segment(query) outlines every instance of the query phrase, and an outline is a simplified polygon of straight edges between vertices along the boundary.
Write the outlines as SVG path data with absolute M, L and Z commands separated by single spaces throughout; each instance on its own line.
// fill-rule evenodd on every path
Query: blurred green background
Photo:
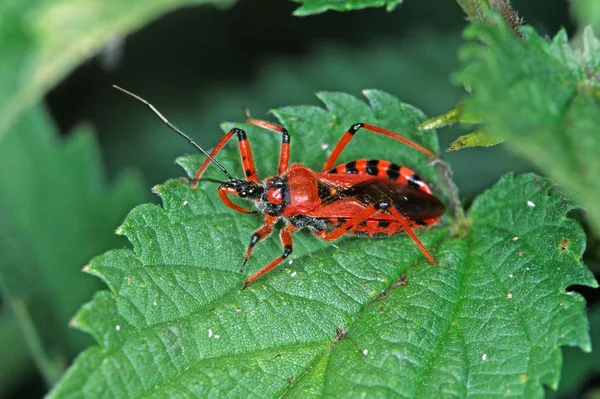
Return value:
M 418 107 L 431 117 L 446 111 L 466 96 L 463 89 L 452 84 L 450 75 L 458 69 L 457 51 L 466 19 L 456 1 L 408 0 L 393 12 L 377 9 L 303 17 L 291 16 L 297 4 L 282 0 L 241 1 L 228 7 L 205 5 L 138 15 L 138 20 L 117 32 L 94 31 L 99 41 L 109 43 L 104 49 L 75 68 L 64 68 L 66 77 L 51 83 L 49 93 L 39 87 L 30 97 L 43 99 L 48 115 L 38 106 L 19 115 L 5 134 L 0 135 L 0 321 L 0 397 L 40 397 L 80 349 L 91 343 L 91 338 L 68 328 L 69 317 L 102 286 L 95 278 L 79 272 L 90 258 L 109 248 L 128 245 L 112 234 L 132 206 L 151 200 L 150 187 L 184 172 L 173 163 L 176 157 L 194 151 L 188 144 L 168 131 L 148 110 L 110 87 L 118 84 L 148 99 L 172 121 L 208 149 L 221 137 L 220 122 L 243 120 L 242 106 L 249 107 L 255 117 L 268 118 L 268 109 L 295 104 L 319 104 L 315 91 L 344 91 L 358 96 L 363 88 L 380 88 Z M 528 162 L 498 146 L 443 154 L 451 164 L 465 205 L 507 171 L 521 172 L 533 169 Z M 97 8 L 52 9 L 52 1 L 41 1 L 30 9 L 10 0 L 0 4 L 0 49 L 26 66 L 29 47 L 38 43 L 21 34 L 45 12 L 73 14 L 70 19 L 78 20 L 78 12 L 93 14 Z M 563 26 L 571 36 L 578 31 L 566 0 L 521 0 L 512 2 L 522 17 L 540 33 L 552 36 Z M 567 371 L 561 387 L 564 397 L 574 397 L 598 389 L 599 362 L 591 355 L 566 351 Z M 5 87 L 29 83 L 27 69 L 13 70 L 6 66 L 0 68 Z M 583 289 L 593 316 L 593 334 L 600 336 L 598 295 Z M 69 38 L 71 26 L 67 17 L 50 26 L 58 38 Z M 465 130 L 458 127 L 439 131 L 442 147 L 446 147 Z M 592 238 L 588 245 L 588 266 L 597 266 L 598 241 Z M 23 25 L 18 31 L 10 22 L 18 11 Z M 60 42 L 52 49 L 59 58 Z M 129 36 L 122 34 L 143 25 Z

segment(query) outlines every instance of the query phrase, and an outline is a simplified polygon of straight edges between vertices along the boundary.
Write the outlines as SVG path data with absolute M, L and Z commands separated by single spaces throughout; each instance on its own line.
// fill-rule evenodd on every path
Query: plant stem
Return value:
M 19 298 L 13 297 L 9 297 L 12 308 L 18 320 L 31 355 L 38 368 L 43 376 L 46 383 L 49 387 L 54 385 L 60 377 L 65 368 L 61 366 L 62 362 L 52 359 L 44 349 L 41 339 L 24 302 Z
M 3 306 L 0 312 L 0 358 L 5 360 L 0 363 L 0 397 L 8 397 L 16 387 L 26 379 L 35 367 L 32 360 L 26 343 L 23 336 L 22 329 L 16 316 L 9 306 Z

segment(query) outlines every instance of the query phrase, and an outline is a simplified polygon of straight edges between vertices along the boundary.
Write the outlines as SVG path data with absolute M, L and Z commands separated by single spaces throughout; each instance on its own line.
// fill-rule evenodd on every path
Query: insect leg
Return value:
M 319 236 L 319 237 L 327 241 L 332 241 L 336 239 L 345 234 L 366 219 L 380 210 L 380 208 L 375 204 L 365 209 L 348 221 L 338 228 L 328 233 L 326 229 L 315 233 Z
M 390 206 L 388 210 L 398 221 L 403 228 L 409 236 L 419 248 L 423 254 L 424 254 L 431 264 L 435 265 L 436 264 L 432 256 L 419 239 L 416 235 L 413 230 L 409 225 L 404 217 L 402 217 L 400 213 L 394 208 Z
M 240 195 L 235 189 L 222 186 L 218 188 L 218 193 L 221 199 L 225 205 L 234 210 L 243 213 L 250 214 L 257 213 L 257 211 L 244 208 L 232 202 L 228 195 L 229 194 Z
M 330 170 L 345 147 L 358 131 L 362 128 L 366 129 L 370 131 L 390 137 L 407 145 L 429 156 L 436 156 L 431 151 L 412 141 L 398 134 L 380 127 L 363 123 L 355 123 L 349 128 L 335 146 L 330 156 L 326 162 L 322 170 L 324 172 Z
M 224 146 L 234 134 L 238 136 L 238 141 L 239 149 L 246 178 L 247 181 L 252 181 L 258 184 L 259 180 L 256 171 L 250 146 L 244 130 L 237 128 L 233 128 L 220 140 L 210 153 L 210 157 L 214 158 L 216 155 Z M 194 189 L 198 186 L 198 182 L 212 159 L 207 158 L 198 170 L 190 183 L 190 187 Z
M 431 264 L 435 264 L 434 258 L 432 256 L 419 239 L 404 217 L 394 208 L 387 203 L 382 202 L 373 205 L 367 208 L 338 228 L 330 232 L 324 230 L 314 233 L 321 238 L 327 241 L 335 240 L 349 231 L 372 215 L 378 212 L 384 211 L 388 212 L 395 217 L 408 235 L 418 247 L 429 261 Z
M 264 224 L 251 235 L 250 243 L 247 248 L 245 252 L 245 258 L 240 271 L 242 273 L 244 269 L 247 262 L 250 258 L 255 245 L 260 241 L 268 237 L 272 233 L 274 226 L 275 222 L 277 221 L 277 217 L 265 215 L 265 219 Z
M 297 230 L 296 228 L 291 225 L 286 225 L 280 232 L 280 238 L 284 251 L 282 255 L 278 257 L 268 264 L 256 272 L 246 279 L 245 279 L 243 288 L 247 287 L 251 283 L 275 267 L 279 264 L 292 253 L 293 248 L 292 243 L 292 239 L 291 234 Z
M 248 109 L 245 109 L 246 117 L 246 123 L 260 127 L 269 130 L 281 133 L 282 135 L 282 140 L 280 152 L 280 157 L 278 171 L 279 176 L 287 169 L 289 165 L 290 147 L 290 137 L 288 131 L 282 126 L 265 121 L 252 118 L 250 116 Z

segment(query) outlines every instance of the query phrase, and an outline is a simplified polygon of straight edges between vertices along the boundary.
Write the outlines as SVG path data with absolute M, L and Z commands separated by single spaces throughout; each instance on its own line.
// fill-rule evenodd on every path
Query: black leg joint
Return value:
M 286 246 L 284 247 L 284 251 L 282 257 L 285 258 L 286 258 L 292 253 L 293 249 L 291 245 L 290 246 Z
M 249 245 L 250 247 L 254 247 L 259 241 L 260 240 L 260 236 L 258 234 L 254 234 L 251 236 L 251 240 Z
M 389 203 L 385 202 L 379 202 L 375 204 L 375 209 L 378 210 L 383 210 L 387 209 L 390 205 Z
M 239 141 L 243 141 L 247 139 L 246 132 L 243 130 L 238 128 L 234 128 L 233 127 L 232 132 L 237 135 Z
M 281 131 L 282 135 L 282 142 L 283 144 L 291 142 L 290 141 L 290 137 L 288 131 L 284 128 L 283 127 Z
M 353 135 L 361 128 L 363 127 L 364 123 L 355 123 L 349 128 L 348 132 Z

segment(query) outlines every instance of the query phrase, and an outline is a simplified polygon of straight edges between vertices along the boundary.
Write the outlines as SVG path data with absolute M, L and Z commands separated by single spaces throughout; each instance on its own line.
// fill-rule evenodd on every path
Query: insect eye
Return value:
M 238 194 L 240 195 L 238 196 L 243 198 L 247 196 L 247 192 L 246 191 L 242 191 Z

